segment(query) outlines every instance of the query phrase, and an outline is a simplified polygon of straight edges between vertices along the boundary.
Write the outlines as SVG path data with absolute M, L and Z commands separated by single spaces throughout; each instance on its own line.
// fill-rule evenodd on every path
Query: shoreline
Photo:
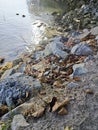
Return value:
M 51 38 L 51 35 L 46 43 L 39 46 L 35 51 L 30 54 L 23 54 L 20 58 L 15 60 L 11 62 L 6 63 L 1 69 L 1 73 L 0 86 L 1 86 L 0 93 L 1 98 L 0 103 L 2 104 L 0 107 L 1 112 L 0 114 L 1 118 L 1 122 L 0 127 L 3 128 L 4 126 L 8 127 L 7 130 L 14 130 L 18 129 L 31 130 L 31 129 L 38 130 L 52 130 L 50 129 L 59 130 L 93 130 L 91 129 L 97 130 L 98 126 L 98 78 L 97 80 L 98 74 L 98 26 L 88 29 L 84 28 L 82 31 L 78 30 L 70 31 L 65 32 L 65 28 L 60 28 L 63 26 L 56 28 L 61 32 L 54 35 L 52 29 L 51 31 L 54 37 Z

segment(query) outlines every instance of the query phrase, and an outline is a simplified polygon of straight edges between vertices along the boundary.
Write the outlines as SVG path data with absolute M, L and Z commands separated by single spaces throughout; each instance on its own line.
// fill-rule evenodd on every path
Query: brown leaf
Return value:
M 32 114 L 33 117 L 37 118 L 41 117 L 44 113 L 45 112 L 45 108 L 41 108 L 41 109 L 37 111 Z
M 52 112 L 54 112 L 58 110 L 59 109 L 60 109 L 69 103 L 71 101 L 67 98 L 62 102 L 60 103 L 56 102 L 52 110 Z
M 58 112 L 59 115 L 64 115 L 68 114 L 68 112 L 63 106 Z
M 62 87 L 62 85 L 61 81 L 57 80 L 59 81 L 55 81 L 53 84 L 53 86 L 60 88 Z
M 46 95 L 46 92 L 45 91 L 41 91 L 40 94 L 41 95 Z
M 0 117 L 9 111 L 8 107 L 5 105 L 1 105 L 0 108 Z
M 87 89 L 84 91 L 88 94 L 94 94 L 93 90 L 89 89 Z
M 66 126 L 64 130 L 72 130 L 74 128 L 67 126 Z
M 81 78 L 79 77 L 74 77 L 73 79 L 76 81 L 81 81 Z

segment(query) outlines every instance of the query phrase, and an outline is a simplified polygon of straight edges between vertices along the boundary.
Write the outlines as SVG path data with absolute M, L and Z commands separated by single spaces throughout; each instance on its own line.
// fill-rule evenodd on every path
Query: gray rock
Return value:
M 25 128 L 30 125 L 28 124 L 23 116 L 24 115 L 18 114 L 20 115 L 15 115 L 11 124 L 11 129 L 14 130 L 24 130 L 24 128 Z
M 26 97 L 26 93 L 28 93 L 29 97 L 30 95 L 32 96 L 36 95 L 40 88 L 41 88 L 41 84 L 40 84 L 39 80 L 35 79 L 30 76 L 26 76 L 25 74 L 17 73 L 14 74 L 8 78 L 1 81 L 0 84 L 0 104 L 6 104 L 10 107 L 19 105 L 18 102 L 18 100 L 22 100 L 24 101 L 28 99 L 28 97 Z
M 45 56 L 46 55 L 50 55 L 51 54 L 55 55 L 60 58 L 65 59 L 68 57 L 68 54 L 65 50 L 64 52 L 65 47 L 63 43 L 58 41 L 59 42 L 52 41 L 54 42 L 49 43 L 46 47 L 44 51 Z
M 92 33 L 90 34 L 97 35 L 98 35 L 98 26 L 97 26 L 93 28 L 92 28 L 90 32 Z
M 39 60 L 39 59 L 47 56 L 52 54 L 60 58 L 65 59 L 68 57 L 68 54 L 66 50 L 65 52 L 66 48 L 62 42 L 60 41 L 61 39 L 61 37 L 55 37 L 52 41 L 51 43 L 50 41 L 50 43 L 46 45 L 45 49 L 43 51 L 39 51 L 35 52 L 35 53 L 32 58 L 37 59 L 35 60 Z
M 22 63 L 24 64 L 21 64 L 18 68 L 17 72 L 24 73 L 26 65 L 26 63 Z
M 89 46 L 89 45 L 85 43 L 86 44 L 81 43 L 76 45 L 71 49 L 71 54 L 74 54 L 80 56 L 86 56 L 94 54 L 93 53 L 93 52 Z
M 85 5 L 85 4 L 81 6 L 81 11 L 85 14 L 89 13 L 90 9 L 89 5 Z
M 81 34 L 77 37 L 80 39 L 82 39 L 86 37 L 90 34 L 90 33 L 91 32 L 86 29 L 84 29 L 82 34 Z
M 72 82 L 68 84 L 67 87 L 70 88 L 75 88 L 80 86 L 76 83 L 74 82 Z
M 87 69 L 84 67 L 84 63 L 80 63 L 82 64 L 75 64 L 73 67 L 74 72 L 73 73 L 73 77 L 78 77 L 83 75 L 87 73 Z
M 98 43 L 98 36 L 96 36 L 95 41 L 96 39 Z

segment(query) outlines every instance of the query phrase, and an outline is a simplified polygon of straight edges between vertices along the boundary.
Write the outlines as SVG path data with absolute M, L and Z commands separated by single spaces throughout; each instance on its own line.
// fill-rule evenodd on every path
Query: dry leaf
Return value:
M 46 95 L 46 91 L 42 91 L 41 90 L 40 95 Z
M 29 96 L 29 92 L 26 92 L 26 98 L 30 97 Z
M 53 107 L 52 112 L 54 112 L 68 104 L 70 100 L 67 98 L 62 102 L 60 103 L 56 102 L 54 106 Z
M 68 113 L 68 112 L 63 106 L 58 112 L 59 115 L 64 115 Z
M 84 91 L 88 94 L 93 94 L 94 93 L 93 90 L 89 89 L 87 89 Z
M 9 111 L 8 107 L 5 105 L 1 105 L 0 108 L 0 117 Z
M 56 80 L 53 84 L 53 86 L 60 88 L 62 87 L 62 83 L 58 80 L 57 82 Z
M 67 126 L 66 127 L 64 130 L 71 130 L 73 129 Z
M 76 81 L 81 81 L 81 78 L 79 77 L 74 77 L 73 79 Z
M 41 109 L 33 113 L 32 116 L 38 118 L 42 116 L 44 114 L 45 108 L 41 108 Z

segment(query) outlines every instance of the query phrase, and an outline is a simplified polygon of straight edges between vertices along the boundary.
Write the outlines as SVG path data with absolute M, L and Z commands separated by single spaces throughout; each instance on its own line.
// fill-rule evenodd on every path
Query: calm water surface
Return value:
M 34 44 L 38 44 L 41 39 L 42 34 L 43 36 L 44 27 L 42 26 L 39 28 L 40 23 L 43 22 L 47 24 L 51 24 L 53 20 L 53 18 L 51 15 L 52 12 L 58 10 L 56 9 L 63 10 L 61 9 L 63 8 L 58 6 L 60 5 L 52 1 L 50 3 L 50 0 L 0 0 L 0 56 L 5 57 L 7 61 L 15 59 L 18 55 L 20 55 L 23 51 L 27 49 L 28 51 L 28 47 L 31 46 L 33 47 Z M 22 17 L 22 15 L 24 15 L 27 17 Z M 18 14 L 20 15 L 17 15 Z

